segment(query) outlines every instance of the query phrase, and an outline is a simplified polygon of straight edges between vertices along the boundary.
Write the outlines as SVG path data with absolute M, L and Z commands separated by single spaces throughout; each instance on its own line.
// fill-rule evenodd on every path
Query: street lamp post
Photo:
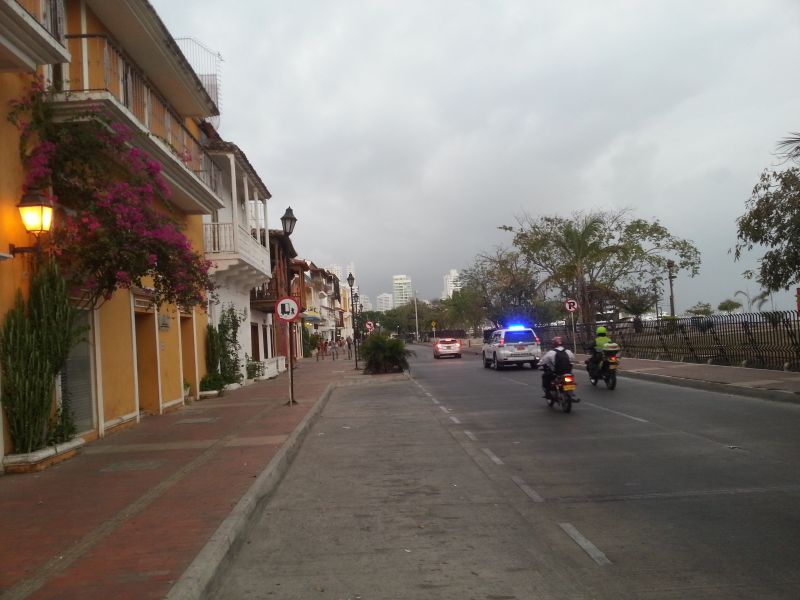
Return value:
M 414 300 L 415 320 L 416 342 L 419 343 L 419 325 L 418 318 L 417 303 L 417 299 L 416 290 L 414 290 Z
M 293 331 L 294 324 L 287 320 L 288 340 L 289 400 L 286 404 L 290 406 L 297 403 L 294 398 L 293 376 L 294 362 L 293 356 L 294 352 Z M 288 207 L 281 219 L 282 229 L 287 238 L 291 235 L 297 221 L 290 206 Z M 288 253 L 284 253 L 286 273 L 286 290 L 287 296 L 291 297 L 291 283 L 290 266 Z
M 355 279 L 352 273 L 349 273 L 347 279 L 348 284 L 350 288 L 350 297 L 351 301 L 350 305 L 351 309 L 351 319 L 353 330 L 353 345 L 355 361 L 355 369 L 358 369 L 357 337 L 356 334 L 356 302 L 357 294 L 354 294 L 353 287 Z
M 670 313 L 673 318 L 675 315 L 675 310 L 674 297 L 673 282 L 676 277 L 675 271 L 676 265 L 674 261 L 670 259 L 666 263 L 668 271 L 668 276 L 670 292 Z

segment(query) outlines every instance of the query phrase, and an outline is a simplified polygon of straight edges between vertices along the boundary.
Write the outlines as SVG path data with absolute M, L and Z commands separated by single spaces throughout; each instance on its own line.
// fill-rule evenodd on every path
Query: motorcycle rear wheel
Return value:
M 567 393 L 562 393 L 561 395 L 560 402 L 563 413 L 570 413 L 572 408 L 572 398 L 571 394 Z
M 616 372 L 612 372 L 606 377 L 605 381 L 606 385 L 609 390 L 614 390 L 616 386 L 617 380 Z

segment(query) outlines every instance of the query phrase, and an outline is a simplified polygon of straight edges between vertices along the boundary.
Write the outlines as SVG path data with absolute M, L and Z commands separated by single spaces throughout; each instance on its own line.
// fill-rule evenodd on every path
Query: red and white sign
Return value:
M 276 302 L 275 311 L 277 316 L 280 320 L 288 322 L 294 321 L 300 316 L 300 309 L 296 300 L 291 297 L 283 297 Z
M 577 301 L 573 299 L 567 299 L 565 302 L 565 307 L 567 311 L 571 313 L 577 311 L 579 307 L 579 305 Z
M 374 329 L 374 323 L 371 321 L 366 321 L 365 325 L 367 330 L 371 333 Z

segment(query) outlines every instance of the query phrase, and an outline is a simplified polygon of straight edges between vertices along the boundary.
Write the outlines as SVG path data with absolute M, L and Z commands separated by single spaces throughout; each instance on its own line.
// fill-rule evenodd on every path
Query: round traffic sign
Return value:
M 365 325 L 368 331 L 373 331 L 374 327 L 374 323 L 371 321 L 366 321 Z
M 275 311 L 279 319 L 288 322 L 296 320 L 299 317 L 300 313 L 299 305 L 295 299 L 291 297 L 283 297 L 276 302 Z
M 567 299 L 565 302 L 565 307 L 568 312 L 574 312 L 579 309 L 579 305 L 577 301 L 573 299 Z

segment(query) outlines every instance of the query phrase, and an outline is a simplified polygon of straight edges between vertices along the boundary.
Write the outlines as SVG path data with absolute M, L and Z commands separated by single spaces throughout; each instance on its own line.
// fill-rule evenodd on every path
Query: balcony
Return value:
M 221 171 L 198 141 L 184 125 L 184 121 L 122 50 L 111 39 L 101 35 L 70 35 L 65 37 L 73 60 L 60 83 L 64 92 L 56 97 L 58 113 L 67 116 L 76 116 L 98 108 L 107 112 L 111 118 L 130 126 L 136 134 L 132 141 L 163 166 L 162 173 L 173 192 L 172 202 L 187 214 L 207 214 L 224 206 L 221 197 Z
M 60 42 L 59 28 L 63 31 L 63 6 L 62 2 L 46 3 L 50 11 L 44 11 L 40 0 L 0 0 L 0 71 L 20 71 L 34 73 L 38 65 L 66 63 L 70 61 L 70 54 Z
M 264 284 L 251 290 L 250 295 L 250 305 L 253 310 L 258 310 L 263 312 L 270 313 L 274 311 L 277 300 L 285 294 L 278 293 L 276 287 L 276 282 L 273 278 L 268 284 Z
M 224 279 L 225 284 L 249 290 L 267 281 L 271 276 L 270 256 L 269 249 L 263 245 L 245 229 L 232 223 L 209 223 L 204 225 L 204 242 L 206 257 L 216 265 L 212 273 L 219 283 Z

